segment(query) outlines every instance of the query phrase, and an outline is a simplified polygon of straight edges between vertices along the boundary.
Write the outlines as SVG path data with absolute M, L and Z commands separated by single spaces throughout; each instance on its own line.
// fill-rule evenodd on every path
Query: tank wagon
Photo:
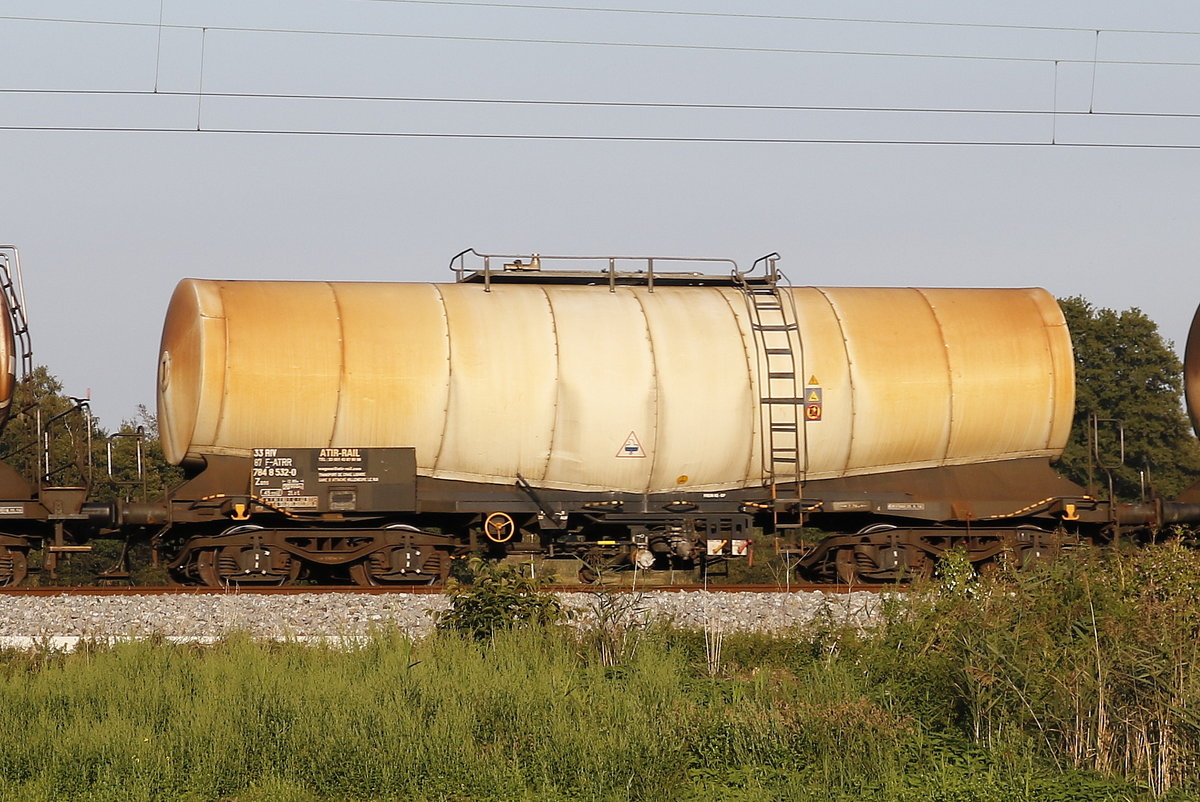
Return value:
M 1200 436 L 1200 307 L 1193 319 L 1185 348 L 1184 377 L 1185 398 L 1188 411 L 1198 436 Z
M 1192 322 L 1185 346 L 1184 367 L 1184 389 L 1186 406 L 1196 432 L 1200 437 L 1200 308 L 1198 308 Z M 1179 501 L 1200 503 L 1200 479 L 1180 496 Z
M 158 414 L 163 451 L 190 476 L 163 504 L 123 506 L 119 525 L 155 527 L 176 579 L 210 585 L 283 584 L 304 577 L 378 585 L 438 582 L 455 556 L 482 547 L 495 555 L 533 553 L 577 559 L 585 579 L 601 566 L 680 567 L 746 554 L 754 537 L 784 539 L 808 526 L 830 533 L 820 544 L 790 551 L 800 569 L 833 581 L 884 581 L 924 572 L 947 547 L 964 546 L 975 562 L 1043 553 L 1128 528 L 1200 519 L 1200 503 L 1107 504 L 1055 473 L 1049 465 L 1066 443 L 1073 413 L 1074 375 L 1069 333 L 1054 297 L 1043 290 L 788 287 L 772 254 L 743 272 L 732 261 L 609 258 L 581 264 L 568 257 L 482 255 L 466 250 L 451 262 L 458 281 L 446 284 L 183 280 L 167 308 L 158 367 Z
M 0 430 L 14 413 L 29 416 L 30 437 L 7 453 L 0 454 L 0 586 L 17 585 L 28 576 L 30 550 L 42 549 L 42 567 L 53 573 L 62 553 L 91 550 L 84 542 L 88 534 L 110 518 L 109 505 L 89 503 L 90 483 L 91 418 L 86 400 L 72 399 L 72 406 L 52 418 L 43 418 L 39 410 L 13 410 L 17 382 L 29 380 L 32 370 L 32 354 L 22 286 L 19 253 L 15 246 L 0 246 Z M 81 455 L 78 462 L 50 452 L 47 435 L 58 432 L 63 427 L 71 427 Z M 28 477 L 12 464 L 19 455 L 24 455 L 23 461 L 37 466 Z

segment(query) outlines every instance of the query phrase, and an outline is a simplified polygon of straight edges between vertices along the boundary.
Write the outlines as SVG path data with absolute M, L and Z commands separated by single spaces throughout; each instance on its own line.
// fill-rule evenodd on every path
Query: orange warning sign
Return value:
M 813 403 L 811 404 L 806 404 L 804 412 L 805 418 L 808 421 L 820 421 L 822 418 L 822 405 L 818 403 Z

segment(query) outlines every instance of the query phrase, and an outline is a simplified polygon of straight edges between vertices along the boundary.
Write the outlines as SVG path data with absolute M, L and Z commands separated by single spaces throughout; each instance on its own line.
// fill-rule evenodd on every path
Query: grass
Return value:
M 205 648 L 146 641 L 62 653 L 0 653 L 0 800 L 226 800 L 230 802 L 356 800 L 1006 800 L 1200 799 L 1200 681 L 1194 674 L 1200 630 L 1200 558 L 1173 545 L 1129 554 L 1084 552 L 1019 575 L 1000 572 L 982 579 L 952 573 L 888 607 L 887 622 L 871 633 L 844 632 L 820 621 L 806 631 L 776 637 L 725 632 L 715 656 L 711 634 L 653 626 L 614 646 L 612 632 L 582 632 L 532 619 L 524 628 L 441 632 L 417 643 L 385 630 L 356 650 L 234 637 Z

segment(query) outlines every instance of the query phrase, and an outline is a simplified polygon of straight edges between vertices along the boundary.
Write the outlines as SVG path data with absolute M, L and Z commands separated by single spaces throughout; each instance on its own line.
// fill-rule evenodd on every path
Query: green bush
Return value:
M 522 575 L 515 566 L 489 563 L 483 560 L 473 560 L 471 583 L 460 586 L 451 592 L 451 607 L 437 618 L 438 630 L 467 634 L 476 639 L 484 639 L 501 630 L 529 627 L 542 627 L 562 620 L 567 616 L 556 598 L 549 594 L 540 593 L 541 585 L 537 580 Z

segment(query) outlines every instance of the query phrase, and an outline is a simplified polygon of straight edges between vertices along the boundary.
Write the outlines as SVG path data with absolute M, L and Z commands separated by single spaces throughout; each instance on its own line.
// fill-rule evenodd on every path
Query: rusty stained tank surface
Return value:
M 1186 403 L 1196 433 L 1200 437 L 1200 308 L 1198 308 L 1191 325 L 1185 348 L 1184 369 L 1184 384 Z
M 167 312 L 160 355 L 159 418 L 164 448 L 170 461 L 210 454 L 246 455 L 254 447 L 415 447 L 420 475 L 508 484 L 518 472 L 535 485 L 549 488 L 641 492 L 730 489 L 763 483 L 761 385 L 757 340 L 744 293 L 734 286 L 670 287 L 503 284 L 486 291 L 478 284 L 215 281 L 187 279 L 178 285 Z M 802 426 L 807 479 L 1060 454 L 1068 434 L 1075 397 L 1070 337 L 1055 300 L 1039 289 L 791 288 L 799 324 L 795 372 L 797 391 L 820 399 L 819 416 Z
M 17 358 L 17 348 L 12 315 L 9 304 L 3 293 L 0 293 L 0 428 L 8 419 L 12 410 L 12 401 L 16 386 Z

